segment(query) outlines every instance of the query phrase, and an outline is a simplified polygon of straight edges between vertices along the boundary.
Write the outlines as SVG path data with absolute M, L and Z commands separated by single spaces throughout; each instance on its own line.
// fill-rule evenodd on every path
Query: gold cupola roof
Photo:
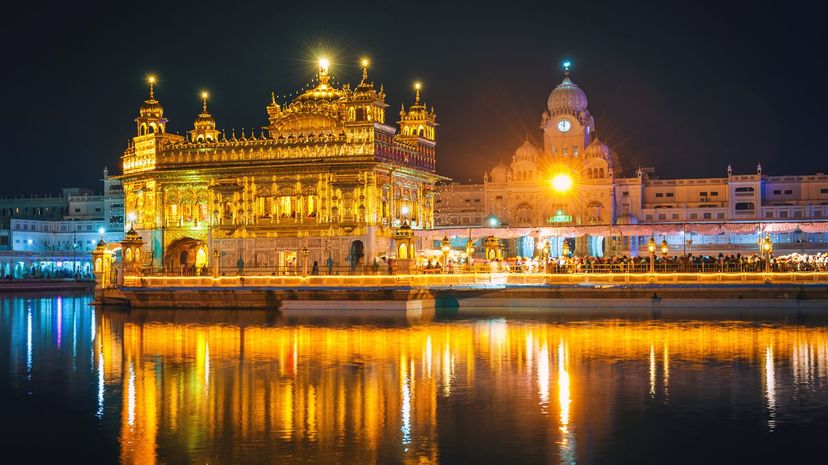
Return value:
M 148 79 L 149 85 L 149 98 L 140 106 L 139 113 L 140 117 L 145 118 L 163 118 L 164 111 L 159 101 L 154 98 L 154 85 L 156 80 L 154 76 L 150 76 Z

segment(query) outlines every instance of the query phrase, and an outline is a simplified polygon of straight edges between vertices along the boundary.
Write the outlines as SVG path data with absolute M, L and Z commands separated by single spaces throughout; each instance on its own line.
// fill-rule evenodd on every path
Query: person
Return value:
M 380 266 L 378 261 L 376 257 L 375 257 L 372 264 L 373 272 L 374 274 L 378 274 Z
M 326 263 L 327 271 L 328 275 L 332 275 L 333 273 L 334 259 L 333 261 L 332 256 L 329 255 L 328 260 L 327 258 Z
M 318 261 L 316 260 L 314 260 L 312 267 L 311 274 L 313 275 L 317 275 L 319 274 L 319 270 Z
M 239 276 L 242 276 L 243 274 L 244 266 L 244 262 L 242 257 L 240 256 L 236 264 Z

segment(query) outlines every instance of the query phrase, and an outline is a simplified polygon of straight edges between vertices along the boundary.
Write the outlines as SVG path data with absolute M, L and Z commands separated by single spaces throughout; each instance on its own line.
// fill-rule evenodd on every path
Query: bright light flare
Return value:
M 330 62 L 328 58 L 322 56 L 319 60 L 319 66 L 326 74 L 328 71 L 330 66 Z
M 366 68 L 368 67 L 370 63 L 369 59 L 365 58 L 363 58 L 362 57 L 361 62 L 362 67 Z
M 554 176 L 551 180 L 551 185 L 554 191 L 562 193 L 570 191 L 574 185 L 574 181 L 571 175 L 565 173 L 561 173 Z
M 206 100 L 207 99 L 209 98 L 209 93 L 206 91 L 202 91 L 201 94 L 201 98 Z
M 418 81 L 414 83 L 414 86 L 415 90 L 421 90 L 422 86 L 421 82 Z

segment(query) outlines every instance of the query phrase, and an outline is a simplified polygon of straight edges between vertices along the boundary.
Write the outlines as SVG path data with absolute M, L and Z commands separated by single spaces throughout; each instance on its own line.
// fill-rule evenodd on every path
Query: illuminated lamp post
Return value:
M 466 244 L 467 265 L 470 273 L 472 269 L 472 259 L 474 252 L 475 248 L 474 246 L 474 242 L 470 236 Z
M 770 257 L 772 253 L 773 247 L 772 241 L 769 234 L 766 234 L 765 238 L 760 240 L 761 250 L 763 255 L 765 259 L 765 268 L 768 273 L 771 271 Z
M 652 235 L 648 242 L 648 249 L 650 257 L 650 272 L 651 274 L 655 272 L 655 264 L 654 259 L 655 261 L 656 244 L 655 240 Z
M 307 276 L 308 272 L 307 265 L 308 267 L 308 262 L 309 250 L 308 248 L 305 244 L 300 251 L 303 261 L 303 276 Z
M 547 271 L 547 266 L 550 248 L 548 240 L 543 240 L 538 241 L 537 248 L 540 253 L 543 263 L 543 272 L 546 273 Z
M 664 262 L 664 271 L 667 272 L 667 258 L 669 251 L 669 249 L 668 244 L 665 238 L 661 243 L 661 252 Z
M 449 255 L 451 248 L 450 241 L 446 235 L 441 242 L 441 248 L 443 259 L 444 272 L 448 272 L 448 265 Z
M 561 257 L 567 259 L 570 257 L 570 249 L 567 241 L 564 238 L 563 242 L 562 251 Z

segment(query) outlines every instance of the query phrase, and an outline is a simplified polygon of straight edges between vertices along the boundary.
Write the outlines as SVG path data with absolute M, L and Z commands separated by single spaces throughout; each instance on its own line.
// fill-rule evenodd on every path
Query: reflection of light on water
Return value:
M 73 371 L 76 367 L 77 349 L 77 311 L 73 311 L 72 313 L 73 327 L 72 331 L 73 333 L 72 337 L 73 365 Z
M 401 376 L 401 389 L 402 395 L 401 418 L 402 443 L 406 445 L 411 442 L 411 393 L 409 383 L 409 376 L 405 357 L 403 357 L 400 364 Z
M 427 377 L 429 379 L 431 379 L 432 373 L 432 347 L 431 336 L 429 335 L 426 340 L 425 357 L 425 361 Z
M 793 346 L 792 356 L 794 384 L 798 387 L 799 384 L 804 384 L 813 389 L 813 385 L 815 370 L 815 360 L 813 346 L 807 343 L 801 343 Z
M 550 385 L 549 380 L 550 374 L 548 345 L 545 343 L 538 353 L 537 366 L 537 373 L 538 387 L 541 409 L 543 413 L 546 413 L 547 407 L 549 401 Z
M 205 341 L 205 363 L 204 367 L 205 371 L 204 377 L 205 389 L 205 396 L 209 395 L 209 388 L 210 366 L 210 358 L 209 345 L 209 341 Z
M 649 361 L 649 393 L 651 397 L 655 397 L 656 379 L 656 360 L 654 350 L 654 348 L 651 344 L 650 348 Z
M 95 312 L 94 307 L 91 312 L 91 341 L 94 341 L 96 336 L 96 323 Z
M 104 384 L 105 375 L 105 371 L 104 356 L 102 350 L 99 354 L 98 365 L 98 384 L 97 407 L 96 415 L 99 419 L 103 416 L 104 404 L 105 382 Z
M 571 400 L 570 395 L 570 380 L 568 371 L 566 370 L 565 361 L 566 354 L 563 342 L 561 341 L 558 347 L 558 381 L 559 395 L 561 432 L 567 432 L 569 421 L 570 404 Z
M 135 376 L 134 363 L 130 362 L 129 368 L 128 387 L 127 395 L 128 399 L 128 415 L 127 420 L 130 427 L 134 426 L 135 418 Z
M 31 380 L 32 364 L 32 310 L 29 306 L 27 313 L 27 360 L 26 364 L 27 370 L 27 376 L 29 380 Z
M 59 350 L 61 346 L 62 330 L 62 300 L 59 296 L 57 299 L 57 329 L 56 333 L 57 343 L 57 347 Z
M 447 340 L 443 353 L 443 363 L 442 372 L 443 390 L 443 394 L 445 397 L 449 397 L 451 393 L 451 379 L 453 374 L 452 369 L 453 362 L 448 342 Z
M 663 379 L 665 400 L 669 399 L 669 383 L 670 369 L 669 365 L 670 361 L 669 350 L 666 341 L 663 348 Z
M 526 359 L 528 372 L 531 374 L 533 367 L 533 357 L 534 353 L 533 348 L 533 341 L 532 332 L 528 332 L 526 339 Z
M 558 347 L 558 382 L 560 413 L 560 430 L 562 434 L 560 444 L 560 463 L 569 465 L 576 463 L 575 450 L 575 441 L 574 434 L 570 427 L 570 413 L 571 395 L 570 376 L 566 366 L 567 362 L 567 351 L 564 344 L 562 340 Z
M 774 357 L 772 348 L 767 345 L 765 356 L 764 366 L 765 376 L 765 393 L 767 404 L 769 418 L 768 419 L 768 426 L 770 431 L 773 431 L 775 427 L 776 407 L 775 392 L 775 380 Z

